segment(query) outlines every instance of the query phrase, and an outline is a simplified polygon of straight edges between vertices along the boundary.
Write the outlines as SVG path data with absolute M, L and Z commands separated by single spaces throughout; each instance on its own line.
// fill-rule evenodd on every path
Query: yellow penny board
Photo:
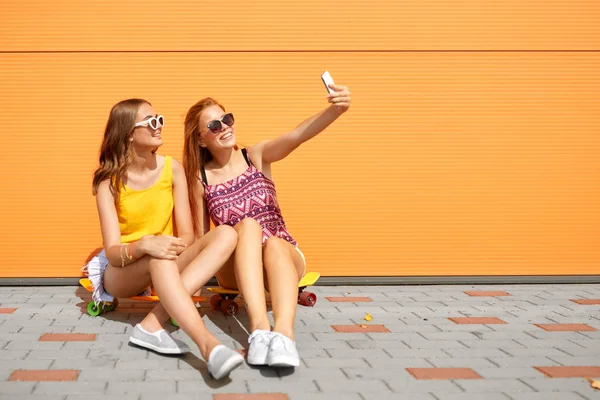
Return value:
M 155 295 L 150 296 L 133 296 L 128 298 L 131 300 L 140 301 L 155 302 L 159 302 L 159 297 Z M 80 285 L 85 288 L 89 292 L 93 292 L 93 286 L 88 278 L 84 278 L 79 280 Z M 195 296 L 191 296 L 194 303 L 206 301 L 206 297 Z
M 299 288 L 303 288 L 314 285 L 320 277 L 320 273 L 316 272 L 310 272 L 303 276 L 298 285 Z M 235 290 L 227 289 L 220 287 L 210 287 L 206 290 L 217 294 L 230 295 L 238 295 L 239 291 Z

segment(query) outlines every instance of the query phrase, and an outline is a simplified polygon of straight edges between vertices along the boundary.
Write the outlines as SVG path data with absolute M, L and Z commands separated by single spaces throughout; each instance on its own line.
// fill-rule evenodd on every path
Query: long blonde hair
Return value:
M 199 120 L 202 112 L 207 108 L 215 105 L 220 107 L 225 112 L 225 108 L 213 98 L 206 98 L 199 101 L 190 108 L 186 115 L 184 125 L 184 146 L 182 162 L 185 172 L 188 189 L 188 194 L 191 210 L 194 229 L 194 233 L 197 234 L 201 231 L 198 222 L 197 202 L 193 190 L 199 179 L 198 175 L 201 169 L 212 159 L 212 155 L 208 149 L 200 146 L 200 133 Z
M 99 166 L 94 173 L 93 180 L 93 194 L 96 195 L 101 182 L 107 179 L 111 179 L 110 188 L 114 196 L 117 196 L 122 183 L 126 175 L 127 170 L 130 164 L 131 146 L 131 142 L 128 137 L 134 128 L 137 115 L 139 108 L 144 104 L 152 105 L 147 101 L 142 99 L 133 98 L 121 101 L 112 107 L 105 129 L 103 141 L 100 149 Z

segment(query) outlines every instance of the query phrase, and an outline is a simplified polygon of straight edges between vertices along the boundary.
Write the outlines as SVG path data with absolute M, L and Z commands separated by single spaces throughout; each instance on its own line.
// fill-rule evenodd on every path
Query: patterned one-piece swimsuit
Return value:
M 212 222 L 217 226 L 224 224 L 234 226 L 244 218 L 249 217 L 257 220 L 262 228 L 262 244 L 266 242 L 269 237 L 278 237 L 287 241 L 297 247 L 296 242 L 287 230 L 277 199 L 275 186 L 272 180 L 268 178 L 252 164 L 247 154 L 246 149 L 242 149 L 242 153 L 248 165 L 247 169 L 239 176 L 226 182 L 214 185 L 208 185 L 204 169 L 201 170 L 207 208 Z

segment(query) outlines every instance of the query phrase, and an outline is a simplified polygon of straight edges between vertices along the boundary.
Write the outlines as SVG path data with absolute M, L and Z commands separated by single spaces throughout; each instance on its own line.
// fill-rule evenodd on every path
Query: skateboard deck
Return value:
M 239 291 L 220 287 L 210 287 L 206 290 L 216 294 L 211 297 L 210 301 L 211 307 L 215 310 L 220 310 L 228 315 L 235 315 L 239 309 L 239 305 L 234 300 L 240 293 Z M 311 292 L 305 291 L 306 287 L 314 285 L 320 277 L 320 273 L 316 272 L 309 272 L 303 276 L 298 285 L 298 304 L 305 306 L 312 307 L 314 306 L 317 300 L 317 296 Z
M 112 311 L 117 308 L 118 304 L 118 299 L 114 297 L 114 301 L 110 303 L 102 303 L 102 302 L 97 305 L 92 301 L 88 303 L 87 311 L 89 315 L 93 316 L 97 316 L 104 312 Z M 133 296 L 128 298 L 129 300 L 151 302 L 160 302 L 159 297 L 155 295 L 149 296 Z M 91 282 L 88 278 L 84 278 L 79 280 L 80 285 L 89 292 L 93 292 L 93 287 Z M 198 296 L 191 296 L 194 303 L 203 302 L 206 298 Z

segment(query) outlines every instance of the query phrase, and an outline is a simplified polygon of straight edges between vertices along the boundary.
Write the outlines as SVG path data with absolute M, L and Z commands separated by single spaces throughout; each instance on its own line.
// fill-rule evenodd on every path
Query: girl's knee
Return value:
M 266 254 L 275 253 L 287 253 L 286 243 L 284 240 L 277 237 L 269 237 L 265 243 L 264 246 L 264 250 Z
M 238 239 L 238 232 L 232 227 L 228 225 L 221 225 L 217 227 L 216 226 L 215 230 L 217 234 L 217 242 L 228 248 L 234 249 L 236 247 Z
M 236 224 L 235 228 L 241 237 L 243 234 L 244 236 L 249 235 L 262 235 L 262 228 L 258 222 L 253 218 L 247 217 L 243 219 L 243 220 Z

